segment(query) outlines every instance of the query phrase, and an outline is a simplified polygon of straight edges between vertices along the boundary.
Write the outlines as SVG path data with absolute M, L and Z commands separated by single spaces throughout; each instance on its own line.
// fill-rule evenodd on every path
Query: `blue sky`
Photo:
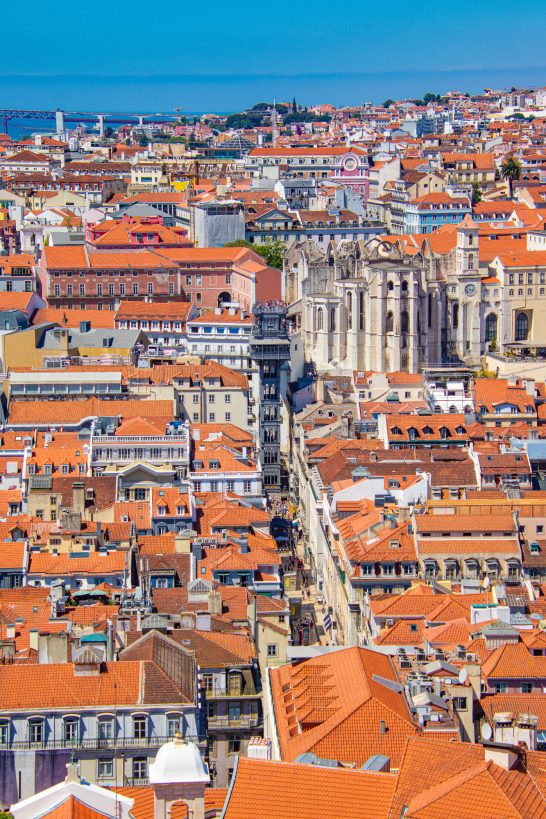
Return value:
M 6 4 L 3 14 L 4 50 L 0 80 L 1 105 L 117 110 L 170 110 L 176 105 L 192 110 L 228 110 L 245 106 L 265 96 L 296 97 L 307 103 L 324 100 L 341 103 L 458 88 L 475 92 L 485 85 L 505 85 L 513 83 L 546 84 L 546 55 L 542 54 L 546 31 L 545 3 L 534 0 L 522 0 L 514 6 L 502 0 L 449 3 L 392 1 L 388 3 L 362 1 L 340 6 L 324 0 L 263 3 L 246 0 L 199 3 L 170 2 L 159 4 L 135 0 L 130 3 L 107 3 L 101 0 L 84 7 L 78 5 L 71 18 L 68 5 L 57 15 L 50 5 L 27 0 L 23 16 L 17 4 Z

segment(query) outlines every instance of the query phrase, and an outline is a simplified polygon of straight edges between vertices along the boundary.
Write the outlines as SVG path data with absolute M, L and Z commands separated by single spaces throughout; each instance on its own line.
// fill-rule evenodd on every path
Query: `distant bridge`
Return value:
M 83 112 L 66 112 L 60 109 L 54 110 L 0 109 L 0 116 L 2 120 L 4 133 L 8 132 L 8 124 L 10 120 L 22 120 L 26 119 L 41 120 L 56 120 L 56 131 L 59 135 L 65 131 L 65 123 L 73 123 L 96 124 L 99 128 L 99 132 L 103 135 L 105 119 L 108 124 L 132 124 L 142 126 L 146 123 L 162 122 L 171 119 L 169 115 L 145 115 L 131 114 Z M 172 114 L 172 120 L 176 120 L 176 115 Z M 161 116 L 161 120 L 156 118 Z

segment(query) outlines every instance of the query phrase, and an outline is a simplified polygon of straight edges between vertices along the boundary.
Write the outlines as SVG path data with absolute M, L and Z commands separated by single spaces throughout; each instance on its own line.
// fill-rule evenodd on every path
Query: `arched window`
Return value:
M 468 259 L 468 268 L 469 270 L 473 270 L 474 268 L 474 254 L 469 254 Z
M 330 312 L 330 331 L 333 331 L 332 332 L 336 330 L 336 318 L 335 309 L 331 309 Z
M 408 312 L 404 310 L 401 314 L 401 333 L 406 335 L 409 331 L 409 317 Z
M 453 305 L 452 312 L 452 325 L 454 329 L 458 329 L 459 311 L 459 307 L 458 303 L 454 303 Z
M 486 320 L 485 329 L 485 341 L 488 342 L 496 341 L 497 337 L 497 318 L 496 314 L 492 313 L 487 316 Z
M 527 313 L 519 313 L 516 318 L 515 331 L 515 341 L 523 341 L 527 340 L 529 331 L 529 319 Z
M 317 330 L 322 330 L 323 328 L 323 310 L 320 306 L 317 310 Z
M 359 295 L 359 329 L 364 331 L 364 293 L 362 290 Z
M 401 287 L 402 294 L 403 293 L 407 293 L 408 291 L 408 283 L 407 281 L 403 281 Z
M 351 291 L 348 291 L 347 296 L 347 323 L 348 329 L 352 329 L 352 319 L 353 299 L 353 295 Z
M 394 284 L 392 281 L 388 281 L 387 287 L 387 291 L 390 292 L 394 291 Z
M 473 234 L 469 234 L 468 237 L 468 243 L 470 247 L 471 245 L 472 247 L 474 238 Z
M 393 332 L 394 324 L 394 317 L 392 311 L 387 312 L 386 321 L 386 332 L 389 333 Z

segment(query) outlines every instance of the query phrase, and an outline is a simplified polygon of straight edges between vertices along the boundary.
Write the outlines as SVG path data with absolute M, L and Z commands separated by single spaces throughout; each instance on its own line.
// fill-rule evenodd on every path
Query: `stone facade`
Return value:
M 458 227 L 456 248 L 449 254 L 436 255 L 426 241 L 417 252 L 408 253 L 399 242 L 389 243 L 376 238 L 366 242 L 340 242 L 324 251 L 307 242 L 297 243 L 288 250 L 285 262 L 286 300 L 294 306 L 289 310 L 302 334 L 306 358 L 313 361 L 319 369 L 338 367 L 360 371 L 369 370 L 418 372 L 421 368 L 448 360 L 462 360 L 469 364 L 477 362 L 486 345 L 484 312 L 481 302 L 481 275 L 478 263 L 478 228 L 466 218 Z

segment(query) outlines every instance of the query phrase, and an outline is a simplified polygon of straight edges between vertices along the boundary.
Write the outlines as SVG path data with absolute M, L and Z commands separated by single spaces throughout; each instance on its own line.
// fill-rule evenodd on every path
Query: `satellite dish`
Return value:
M 485 589 L 489 588 L 490 584 L 490 580 L 488 576 L 484 577 L 483 586 Z
M 493 734 L 491 726 L 487 723 L 484 723 L 481 727 L 481 731 L 480 731 L 482 739 L 486 740 L 487 741 L 491 740 Z
M 460 685 L 461 684 L 465 684 L 466 681 L 468 677 L 468 673 L 466 668 L 463 667 L 460 671 L 458 677 Z

